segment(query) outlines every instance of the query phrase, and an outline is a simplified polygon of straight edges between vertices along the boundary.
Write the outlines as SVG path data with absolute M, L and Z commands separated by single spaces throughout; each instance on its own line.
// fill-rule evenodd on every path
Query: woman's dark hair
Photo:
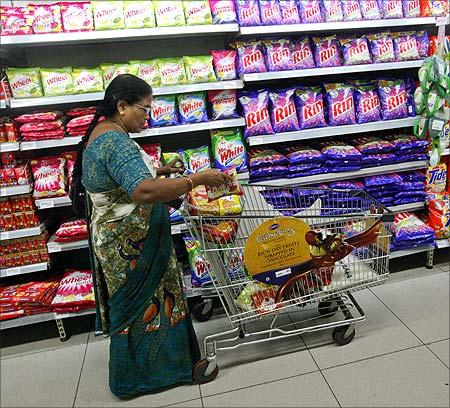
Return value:
M 82 156 L 87 142 L 93 130 L 97 125 L 102 116 L 110 118 L 116 114 L 117 110 L 117 102 L 122 99 L 131 105 L 152 94 L 152 88 L 147 82 L 131 74 L 123 74 L 114 78 L 105 90 L 104 98 L 97 107 L 94 117 L 88 129 L 77 147 L 77 155 L 73 171 L 73 179 L 71 187 L 70 195 L 72 202 L 72 208 L 75 214 L 79 215 L 83 215 L 85 210 L 85 190 L 81 183 L 82 173 Z

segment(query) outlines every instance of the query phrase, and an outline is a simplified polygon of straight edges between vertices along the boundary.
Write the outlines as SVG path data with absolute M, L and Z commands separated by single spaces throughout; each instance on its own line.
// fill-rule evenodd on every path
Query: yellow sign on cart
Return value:
M 266 221 L 255 229 L 248 238 L 244 251 L 245 266 L 249 274 L 258 281 L 270 284 L 278 284 L 285 281 L 292 272 L 291 267 L 311 260 L 310 250 L 305 238 L 306 233 L 311 230 L 310 226 L 298 219 L 291 217 L 281 217 Z

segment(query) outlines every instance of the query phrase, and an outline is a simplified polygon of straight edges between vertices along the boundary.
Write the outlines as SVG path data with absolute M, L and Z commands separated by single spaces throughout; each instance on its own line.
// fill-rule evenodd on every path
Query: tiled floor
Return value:
M 356 327 L 357 335 L 349 345 L 338 347 L 332 342 L 330 330 L 291 337 L 287 339 L 245 347 L 232 351 L 218 353 L 219 374 L 215 381 L 201 386 L 185 386 L 125 401 L 118 400 L 109 392 L 107 380 L 108 340 L 94 337 L 85 327 L 93 321 L 86 318 L 70 322 L 72 332 L 78 330 L 68 342 L 62 343 L 55 337 L 35 339 L 31 342 L 19 341 L 29 333 L 26 328 L 15 329 L 2 333 L 1 368 L 1 407 L 49 406 L 68 407 L 111 407 L 130 406 L 143 407 L 166 406 L 193 407 L 404 407 L 449 407 L 449 276 L 450 264 L 445 259 L 432 270 L 421 267 L 392 274 L 387 284 L 356 293 L 356 297 L 366 313 L 368 319 Z M 217 314 L 208 322 L 195 324 L 199 342 L 208 334 L 227 329 L 227 319 Z M 293 313 L 280 323 L 287 323 L 298 318 L 298 313 Z M 45 324 L 39 330 L 54 330 L 54 326 Z

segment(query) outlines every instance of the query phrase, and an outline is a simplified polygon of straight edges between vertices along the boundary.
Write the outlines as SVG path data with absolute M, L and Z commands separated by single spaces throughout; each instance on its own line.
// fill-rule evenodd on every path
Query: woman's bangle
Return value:
M 193 190 L 194 186 L 192 179 L 187 176 L 183 176 L 188 182 L 188 192 L 192 191 Z

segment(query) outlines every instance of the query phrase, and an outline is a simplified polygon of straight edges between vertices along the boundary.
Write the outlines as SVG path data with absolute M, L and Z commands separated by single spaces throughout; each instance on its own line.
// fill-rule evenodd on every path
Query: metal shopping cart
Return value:
M 194 377 L 197 382 L 204 383 L 212 380 L 218 375 L 217 352 L 275 340 L 321 330 L 332 329 L 332 337 L 338 345 L 348 344 L 355 337 L 355 323 L 365 320 L 365 314 L 350 292 L 380 284 L 388 278 L 389 244 L 389 234 L 385 224 L 392 221 L 392 213 L 363 191 L 310 188 L 278 188 L 248 185 L 242 187 L 244 194 L 241 199 L 242 211 L 239 216 L 228 217 L 204 215 L 200 209 L 186 202 L 183 214 L 190 233 L 201 243 L 204 257 L 210 262 L 212 282 L 231 325 L 230 330 L 207 336 L 204 340 L 204 350 L 206 357 L 197 364 L 194 370 Z M 277 284 L 257 292 L 257 296 L 264 296 L 260 303 L 243 302 L 246 292 L 251 292 L 252 287 L 261 288 L 261 283 L 250 277 L 246 270 L 244 255 L 245 245 L 249 237 L 256 228 L 268 220 L 281 219 L 292 217 L 304 221 L 310 228 L 311 259 L 284 272 L 285 279 L 279 278 L 284 274 L 277 272 Z M 219 227 L 224 224 L 232 226 L 233 233 L 225 240 L 210 235 L 214 226 Z M 292 311 L 302 311 L 297 321 L 287 324 L 276 324 L 280 316 Z M 342 312 L 343 318 L 333 321 L 326 321 L 322 318 L 332 316 L 338 312 Z M 262 330 L 252 328 L 254 322 L 265 322 L 267 327 Z M 320 245 L 329 249 L 322 253 Z

